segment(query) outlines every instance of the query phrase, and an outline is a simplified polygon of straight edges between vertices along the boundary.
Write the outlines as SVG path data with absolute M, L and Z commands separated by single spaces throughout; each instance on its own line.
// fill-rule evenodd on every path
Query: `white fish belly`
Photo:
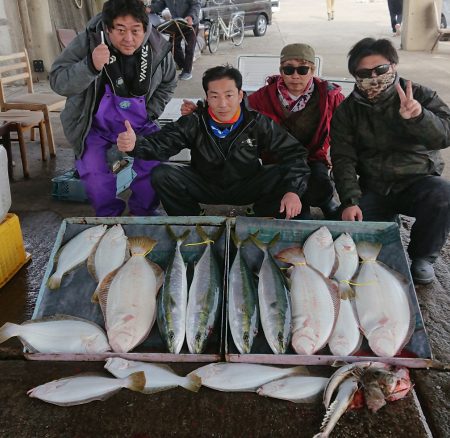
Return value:
M 294 401 L 300 401 L 317 396 L 322 393 L 329 379 L 327 378 L 303 376 L 291 376 L 270 382 L 262 386 L 258 391 L 259 395 L 267 396 L 284 400 Z
M 322 348 L 326 343 L 331 334 L 335 320 L 335 310 L 331 294 L 325 281 L 318 273 L 306 266 L 299 266 L 294 269 L 291 279 L 291 294 L 293 322 L 293 332 L 297 341 L 295 343 L 293 337 L 293 346 L 297 353 L 302 354 L 312 354 Z
M 361 335 L 356 317 L 351 304 L 349 300 L 341 300 L 339 310 L 337 321 L 332 334 L 328 342 L 332 354 L 340 356 L 347 356 L 353 354 L 359 347 L 361 343 Z
M 121 352 L 127 352 L 144 340 L 148 335 L 155 320 L 157 284 L 155 275 L 153 270 L 144 257 L 133 256 L 118 272 L 112 283 L 108 293 L 106 312 L 106 321 L 108 337 L 110 344 L 114 351 Z
M 407 293 L 399 282 L 392 273 L 377 263 L 367 263 L 362 266 L 361 270 L 356 279 L 357 286 L 355 286 L 356 296 L 355 300 L 358 316 L 362 330 L 370 342 L 370 337 L 372 333 L 380 333 L 380 327 L 386 327 L 392 334 L 390 351 L 397 351 L 405 341 L 408 335 L 411 322 L 411 315 Z

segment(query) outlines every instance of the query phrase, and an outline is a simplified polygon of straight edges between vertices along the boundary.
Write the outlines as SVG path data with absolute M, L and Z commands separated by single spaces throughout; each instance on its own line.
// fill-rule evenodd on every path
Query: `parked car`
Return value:
M 202 0 L 202 20 L 215 20 L 219 14 L 227 24 L 232 14 L 241 11 L 245 13 L 244 22 L 245 29 L 252 30 L 255 36 L 264 36 L 267 30 L 267 26 L 271 24 L 272 18 L 271 0 Z

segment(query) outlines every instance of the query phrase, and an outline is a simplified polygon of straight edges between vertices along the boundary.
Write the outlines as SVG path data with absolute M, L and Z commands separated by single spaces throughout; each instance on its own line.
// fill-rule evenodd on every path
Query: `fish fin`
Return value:
M 95 245 L 93 249 L 89 255 L 87 259 L 87 267 L 88 271 L 97 283 L 98 282 L 98 278 L 95 267 L 95 255 L 99 245 L 104 235 L 103 235 Z
M 360 258 L 365 261 L 370 260 L 376 260 L 383 245 L 379 242 L 375 242 L 361 241 L 356 243 L 357 252 Z
M 130 375 L 125 379 L 126 381 L 126 387 L 132 391 L 143 392 L 145 387 L 146 380 L 144 371 L 140 371 Z
M 142 255 L 147 254 L 153 250 L 157 243 L 157 241 L 146 236 L 142 236 L 138 237 L 131 237 L 128 239 L 130 246 L 130 250 L 132 255 Z
M 181 386 L 187 390 L 194 392 L 198 392 L 202 384 L 201 377 L 196 374 L 194 373 L 196 372 L 190 372 L 186 377 L 186 382 L 181 385 L 179 386 Z
M 91 302 L 95 304 L 99 304 L 99 289 L 98 291 L 99 286 L 100 285 L 98 285 L 93 294 L 91 298 Z
M 147 260 L 153 271 L 155 275 L 156 279 L 156 290 L 158 294 L 158 292 L 162 286 L 164 282 L 164 270 L 157 264 L 147 259 Z
M 47 284 L 48 288 L 52 290 L 57 289 L 61 286 L 62 276 L 56 275 L 56 271 L 52 276 L 50 276 L 47 282 Z
M 107 326 L 106 315 L 107 301 L 109 289 L 113 280 L 120 268 L 117 268 L 106 276 L 101 283 L 97 288 L 98 301 L 105 319 L 105 326 Z M 93 302 L 94 297 L 93 296 L 90 300 Z
M 150 395 L 158 393 L 175 388 L 178 386 L 176 385 L 167 385 L 169 386 L 154 388 L 150 388 L 146 387 L 141 391 L 143 394 Z
M 267 245 L 269 249 L 270 248 L 273 246 L 280 240 L 281 236 L 280 232 L 279 232 L 274 235 L 274 236 L 269 242 Z
M 6 322 L 0 329 L 0 344 L 6 341 L 12 337 L 17 336 L 20 330 L 20 325 L 8 322 Z
M 295 375 L 302 375 L 306 376 L 310 375 L 310 373 L 306 366 L 300 365 L 298 366 L 296 366 L 291 369 L 291 373 L 289 374 L 290 376 Z

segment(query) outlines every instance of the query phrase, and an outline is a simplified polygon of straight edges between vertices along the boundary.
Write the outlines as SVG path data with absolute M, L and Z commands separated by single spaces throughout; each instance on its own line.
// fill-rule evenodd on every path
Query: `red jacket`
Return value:
M 314 77 L 315 88 L 319 93 L 319 103 L 321 115 L 319 126 L 310 144 L 305 145 L 309 152 L 308 161 L 321 161 L 330 166 L 329 154 L 330 140 L 329 134 L 332 115 L 337 106 L 343 101 L 345 97 L 341 92 L 341 86 Z M 248 96 L 249 107 L 269 117 L 277 123 L 281 125 L 285 118 L 282 107 L 277 94 L 277 75 L 267 78 L 267 85 Z

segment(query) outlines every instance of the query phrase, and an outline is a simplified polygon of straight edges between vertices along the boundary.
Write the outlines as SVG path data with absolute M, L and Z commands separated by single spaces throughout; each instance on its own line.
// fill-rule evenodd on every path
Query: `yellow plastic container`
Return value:
M 17 215 L 8 213 L 4 221 L 0 223 L 0 288 L 4 286 L 24 264 L 28 262 L 30 258 L 30 254 L 25 252 L 19 220 Z

